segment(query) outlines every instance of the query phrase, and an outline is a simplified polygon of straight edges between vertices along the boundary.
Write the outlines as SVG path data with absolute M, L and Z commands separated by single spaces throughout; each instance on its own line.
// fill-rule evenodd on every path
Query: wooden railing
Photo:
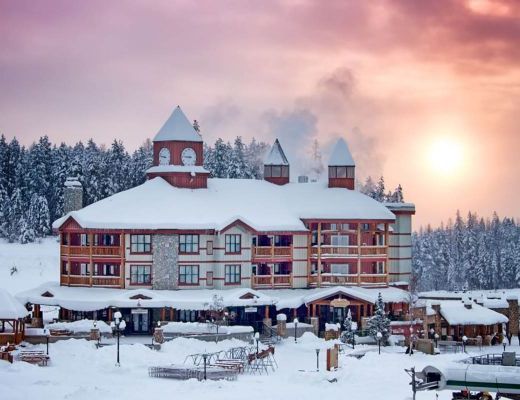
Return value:
M 350 257 L 352 256 L 357 257 L 359 253 L 358 248 L 360 251 L 360 256 L 386 256 L 387 252 L 387 246 L 343 246 L 321 245 L 321 255 L 325 257 Z M 318 246 L 313 246 L 311 249 L 312 256 L 316 257 L 318 253 Z
M 327 273 L 323 273 L 321 276 L 321 284 L 330 285 L 352 285 L 375 284 L 387 284 L 387 274 L 363 274 L 359 275 L 355 274 L 343 275 L 336 275 Z M 320 283 L 320 278 L 317 274 L 309 275 L 308 286 L 316 286 Z
M 253 246 L 253 258 L 292 258 L 292 246 Z
M 121 247 L 119 246 L 71 246 L 61 245 L 61 255 L 82 256 L 90 256 L 90 248 L 92 248 L 92 255 L 97 256 L 102 256 L 117 257 L 121 256 Z
M 261 288 L 260 287 L 266 288 L 270 287 L 271 288 L 278 287 L 276 288 L 283 287 L 292 287 L 292 274 L 287 275 L 253 275 L 252 277 L 253 287 Z
M 61 284 L 67 286 L 67 285 L 76 286 L 90 286 L 90 275 L 71 275 L 61 274 Z M 120 277 L 116 276 L 92 276 L 92 286 L 101 286 L 120 287 L 121 283 Z

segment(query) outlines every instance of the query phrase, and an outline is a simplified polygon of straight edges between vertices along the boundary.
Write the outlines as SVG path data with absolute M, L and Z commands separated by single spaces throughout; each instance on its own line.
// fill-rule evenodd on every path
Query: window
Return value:
M 80 275 L 85 276 L 89 275 L 88 264 L 86 263 L 80 263 L 74 262 L 72 263 L 71 264 L 71 269 L 70 274 L 73 275 Z
M 225 252 L 228 253 L 240 253 L 241 251 L 241 235 L 237 234 L 227 234 L 229 235 L 225 235 Z
M 182 253 L 199 253 L 199 235 L 192 234 L 189 234 L 185 235 L 180 235 L 179 240 L 179 252 Z
M 83 233 L 81 234 L 80 235 L 80 245 L 83 246 L 89 246 L 89 235 L 84 233 Z
M 241 266 L 239 265 L 225 265 L 225 284 L 240 284 L 241 280 Z
M 355 177 L 355 167 L 351 166 L 349 167 L 347 167 L 347 178 L 354 179 Z
M 180 265 L 179 268 L 179 284 L 184 285 L 199 285 L 199 265 Z
M 281 166 L 272 166 L 272 177 L 281 177 Z
M 254 263 L 251 267 L 252 275 L 257 275 L 257 265 L 255 264 Z
M 67 263 L 67 261 L 62 261 L 62 274 L 68 274 Z
M 61 236 L 61 244 L 64 245 L 68 245 L 67 235 L 68 237 L 68 235 L 64 233 L 62 233 Z
M 385 274 L 385 263 L 383 261 L 380 261 L 376 262 L 376 269 L 375 273 L 378 274 Z
M 130 242 L 131 240 L 131 253 L 150 253 L 151 251 L 151 235 L 131 235 Z
M 146 285 L 151 284 L 151 265 L 130 265 L 130 281 L 132 285 Z
M 348 246 L 349 244 L 349 237 L 346 235 L 335 235 L 331 236 L 331 245 L 334 246 Z
M 94 241 L 95 246 L 96 245 L 107 246 L 119 245 L 117 244 L 115 235 L 109 234 L 95 234 Z
M 339 167 L 335 167 L 337 168 L 336 172 L 337 178 L 347 178 L 346 167 L 340 166 Z
M 349 270 L 349 264 L 331 264 L 331 273 L 337 275 L 347 275 L 350 273 Z
M 213 253 L 213 242 L 212 240 L 208 240 L 206 245 L 206 249 L 207 255 L 212 255 Z
M 361 224 L 361 230 L 367 231 L 370 230 L 370 224 L 366 223 L 362 223 L 364 224 Z
M 117 264 L 95 264 L 94 267 L 94 275 L 99 276 L 119 276 L 119 265 Z
M 206 274 L 206 285 L 208 286 L 212 286 L 213 284 L 213 271 L 207 271 Z
M 282 169 L 282 177 L 289 177 L 289 167 L 287 166 L 283 166 L 281 167 Z

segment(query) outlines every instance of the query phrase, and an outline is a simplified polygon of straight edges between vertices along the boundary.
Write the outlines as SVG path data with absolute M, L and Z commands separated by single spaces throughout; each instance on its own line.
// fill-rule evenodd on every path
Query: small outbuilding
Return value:
M 24 340 L 25 330 L 25 324 L 24 319 L 29 313 L 22 303 L 15 298 L 4 289 L 0 288 L 0 345 L 4 345 L 8 343 L 17 344 Z

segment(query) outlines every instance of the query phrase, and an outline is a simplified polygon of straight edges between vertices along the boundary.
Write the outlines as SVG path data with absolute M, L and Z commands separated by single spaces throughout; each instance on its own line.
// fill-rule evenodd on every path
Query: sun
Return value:
M 429 157 L 430 167 L 435 171 L 444 175 L 448 175 L 457 174 L 462 169 L 464 161 L 464 148 L 460 141 L 451 137 L 440 137 L 433 141 L 429 148 Z

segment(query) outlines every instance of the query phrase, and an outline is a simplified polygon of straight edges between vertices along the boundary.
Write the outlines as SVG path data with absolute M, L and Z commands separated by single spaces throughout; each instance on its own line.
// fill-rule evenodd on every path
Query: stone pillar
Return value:
M 312 326 L 312 331 L 318 338 L 319 336 L 319 317 L 311 317 L 310 319 L 310 323 Z
M 277 332 L 278 336 L 285 338 L 287 337 L 287 331 L 286 324 L 287 316 L 284 314 L 278 314 L 277 317 Z
M 152 236 L 153 268 L 153 281 L 152 283 L 153 289 L 160 290 L 170 290 L 178 288 L 178 235 L 164 235 L 158 234 Z
M 63 206 L 64 214 L 83 208 L 83 188 L 77 177 L 68 177 L 64 185 L 65 187 L 63 191 Z
M 509 307 L 509 331 L 508 333 L 514 336 L 519 336 L 519 309 L 518 300 L 515 296 L 514 298 L 508 298 L 507 300 Z
M 160 344 L 164 343 L 164 336 L 163 329 L 161 328 L 156 327 L 154 330 L 154 336 L 153 334 L 154 340 L 154 342 Z

